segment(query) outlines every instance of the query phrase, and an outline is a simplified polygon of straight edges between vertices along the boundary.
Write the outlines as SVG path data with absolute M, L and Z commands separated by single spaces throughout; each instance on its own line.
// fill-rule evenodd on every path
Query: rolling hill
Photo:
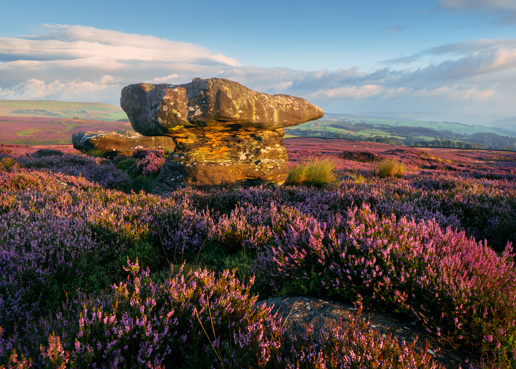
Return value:
M 505 119 L 501 121 L 495 121 L 505 123 L 497 125 L 493 122 L 485 126 L 477 125 L 471 125 L 455 122 L 440 122 L 415 120 L 392 117 L 376 117 L 336 114 L 329 113 L 324 115 L 326 116 L 320 120 L 337 121 L 347 121 L 357 123 L 366 123 L 376 125 L 384 125 L 398 127 L 416 127 L 427 128 L 437 130 L 450 131 L 456 134 L 464 134 L 471 135 L 477 133 L 492 133 L 504 136 L 516 136 L 516 117 Z
M 125 113 L 119 106 L 101 103 L 91 103 L 31 100 L 0 100 L 0 143 L 11 144 L 36 145 L 48 145 L 71 144 L 71 138 L 73 133 L 81 131 L 97 130 L 106 131 L 115 131 L 132 129 Z
M 516 131 L 516 117 L 511 117 L 503 119 L 494 121 L 489 124 L 489 126 L 498 127 L 505 129 Z
M 101 103 L 66 102 L 56 101 L 26 100 L 0 100 L 0 116 L 31 118 L 64 118 L 86 120 L 102 120 L 109 121 L 128 120 L 125 112 L 118 106 Z
M 460 148 L 467 149 L 477 149 L 516 150 L 516 132 L 494 127 L 473 126 L 452 122 L 437 122 L 410 120 L 391 118 L 368 117 L 331 113 L 318 120 L 286 128 L 286 137 L 309 137 L 342 138 L 354 140 L 378 142 L 408 146 Z
M 344 138 L 355 140 L 371 141 L 410 146 L 420 146 L 516 150 L 516 133 L 507 129 L 512 126 L 513 118 L 492 122 L 490 126 L 474 126 L 453 122 L 436 122 L 390 117 L 378 117 L 328 113 L 321 119 L 285 129 L 286 137 L 311 137 Z M 119 106 L 101 103 L 90 103 L 30 100 L 0 100 L 0 143 L 36 145 L 70 144 L 72 133 L 89 130 L 114 131 L 132 129 L 127 116 Z

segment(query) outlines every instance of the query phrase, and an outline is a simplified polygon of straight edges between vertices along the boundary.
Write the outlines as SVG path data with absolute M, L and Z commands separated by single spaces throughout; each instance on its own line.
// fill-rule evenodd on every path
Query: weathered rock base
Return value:
M 114 157 L 119 155 L 130 156 L 136 148 L 147 149 L 151 150 L 164 149 L 173 151 L 175 147 L 175 143 L 173 138 L 165 136 L 158 136 L 148 137 L 134 131 L 114 132 L 91 131 L 81 132 L 72 134 L 72 141 L 74 148 L 84 153 L 92 153 L 101 154 L 105 157 Z
M 282 185 L 288 176 L 288 159 L 287 152 L 283 144 L 283 129 L 275 130 L 245 130 L 205 133 L 201 130 L 183 135 L 174 138 L 176 145 L 175 152 L 169 156 L 157 181 L 154 193 L 161 194 L 174 191 L 179 188 L 190 186 L 201 189 L 209 189 L 253 186 L 271 184 Z

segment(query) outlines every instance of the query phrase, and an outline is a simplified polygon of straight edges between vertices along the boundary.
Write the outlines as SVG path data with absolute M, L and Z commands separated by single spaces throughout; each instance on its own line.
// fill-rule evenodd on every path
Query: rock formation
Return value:
M 132 131 L 116 132 L 88 131 L 86 132 L 80 132 L 72 134 L 72 141 L 74 148 L 84 153 L 88 153 L 94 151 L 98 153 L 102 153 L 107 157 L 111 157 L 121 155 L 130 156 L 135 149 L 142 148 L 154 150 L 159 149 L 163 149 L 174 150 L 175 146 L 174 140 L 170 137 L 163 136 L 153 137 L 144 136 L 137 132 Z
M 157 182 L 155 192 L 164 193 L 186 186 L 193 186 L 199 188 L 209 188 L 258 185 L 271 183 L 283 184 L 288 174 L 288 160 L 287 153 L 283 145 L 283 128 L 319 118 L 324 115 L 322 110 L 303 99 L 286 95 L 271 95 L 255 92 L 236 82 L 218 78 L 208 79 L 195 78 L 191 83 L 181 85 L 153 84 L 140 83 L 127 86 L 122 90 L 121 105 L 126 112 L 134 129 L 143 135 L 172 137 L 176 145 L 174 153 L 169 156 Z

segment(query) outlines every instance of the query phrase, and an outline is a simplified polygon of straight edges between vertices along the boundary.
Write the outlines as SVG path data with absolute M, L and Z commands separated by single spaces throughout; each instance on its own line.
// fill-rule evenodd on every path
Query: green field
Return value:
M 65 102 L 57 101 L 23 100 L 0 100 L 0 116 L 25 117 L 62 118 L 89 120 L 117 121 L 122 119 L 126 120 L 127 116 L 123 110 L 118 106 L 108 104 L 100 103 Z
M 438 147 L 500 149 L 505 150 L 516 150 L 516 132 L 492 127 L 478 126 L 473 126 L 452 122 L 438 122 L 370 117 L 364 117 L 329 113 L 319 120 L 285 128 L 285 133 L 291 136 L 310 137 L 341 138 L 355 140 L 363 140 L 410 146 L 423 146 Z
M 469 125 L 452 122 L 437 122 L 413 120 L 403 120 L 384 118 L 365 117 L 359 116 L 329 113 L 316 122 L 321 126 L 337 123 L 343 121 L 351 121 L 355 123 L 365 123 L 377 125 L 385 125 L 399 127 L 416 127 L 429 128 L 437 130 L 451 131 L 457 134 L 464 134 L 469 135 L 477 133 L 492 133 L 504 136 L 515 136 L 515 133 L 511 134 L 504 130 L 492 127 Z

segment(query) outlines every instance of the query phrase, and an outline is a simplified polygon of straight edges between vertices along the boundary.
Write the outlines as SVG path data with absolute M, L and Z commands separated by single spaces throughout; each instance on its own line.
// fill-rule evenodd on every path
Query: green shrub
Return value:
M 117 162 L 115 165 L 116 168 L 124 171 L 128 173 L 133 171 L 131 171 L 131 170 L 133 166 L 138 160 L 137 158 L 126 158 L 128 159 L 123 159 Z
M 107 152 L 104 150 L 97 149 L 87 150 L 87 155 L 93 157 L 104 158 Z
M 327 159 L 316 159 L 314 161 L 295 166 L 289 173 L 285 185 L 301 185 L 321 187 L 335 181 L 335 176 L 334 171 L 335 165 L 334 161 Z
M 392 159 L 387 159 L 380 163 L 377 174 L 380 178 L 391 177 L 395 177 L 399 178 L 403 176 L 405 169 L 404 164 L 396 160 Z
M 45 148 L 46 149 L 40 149 L 33 153 L 32 156 L 38 158 L 52 156 L 63 156 L 64 154 L 62 151 L 53 149 L 49 149 Z
M 3 171 L 9 171 L 12 169 L 10 168 L 15 169 L 19 167 L 19 166 L 15 160 L 11 158 L 4 158 L 0 160 L 0 172 Z

